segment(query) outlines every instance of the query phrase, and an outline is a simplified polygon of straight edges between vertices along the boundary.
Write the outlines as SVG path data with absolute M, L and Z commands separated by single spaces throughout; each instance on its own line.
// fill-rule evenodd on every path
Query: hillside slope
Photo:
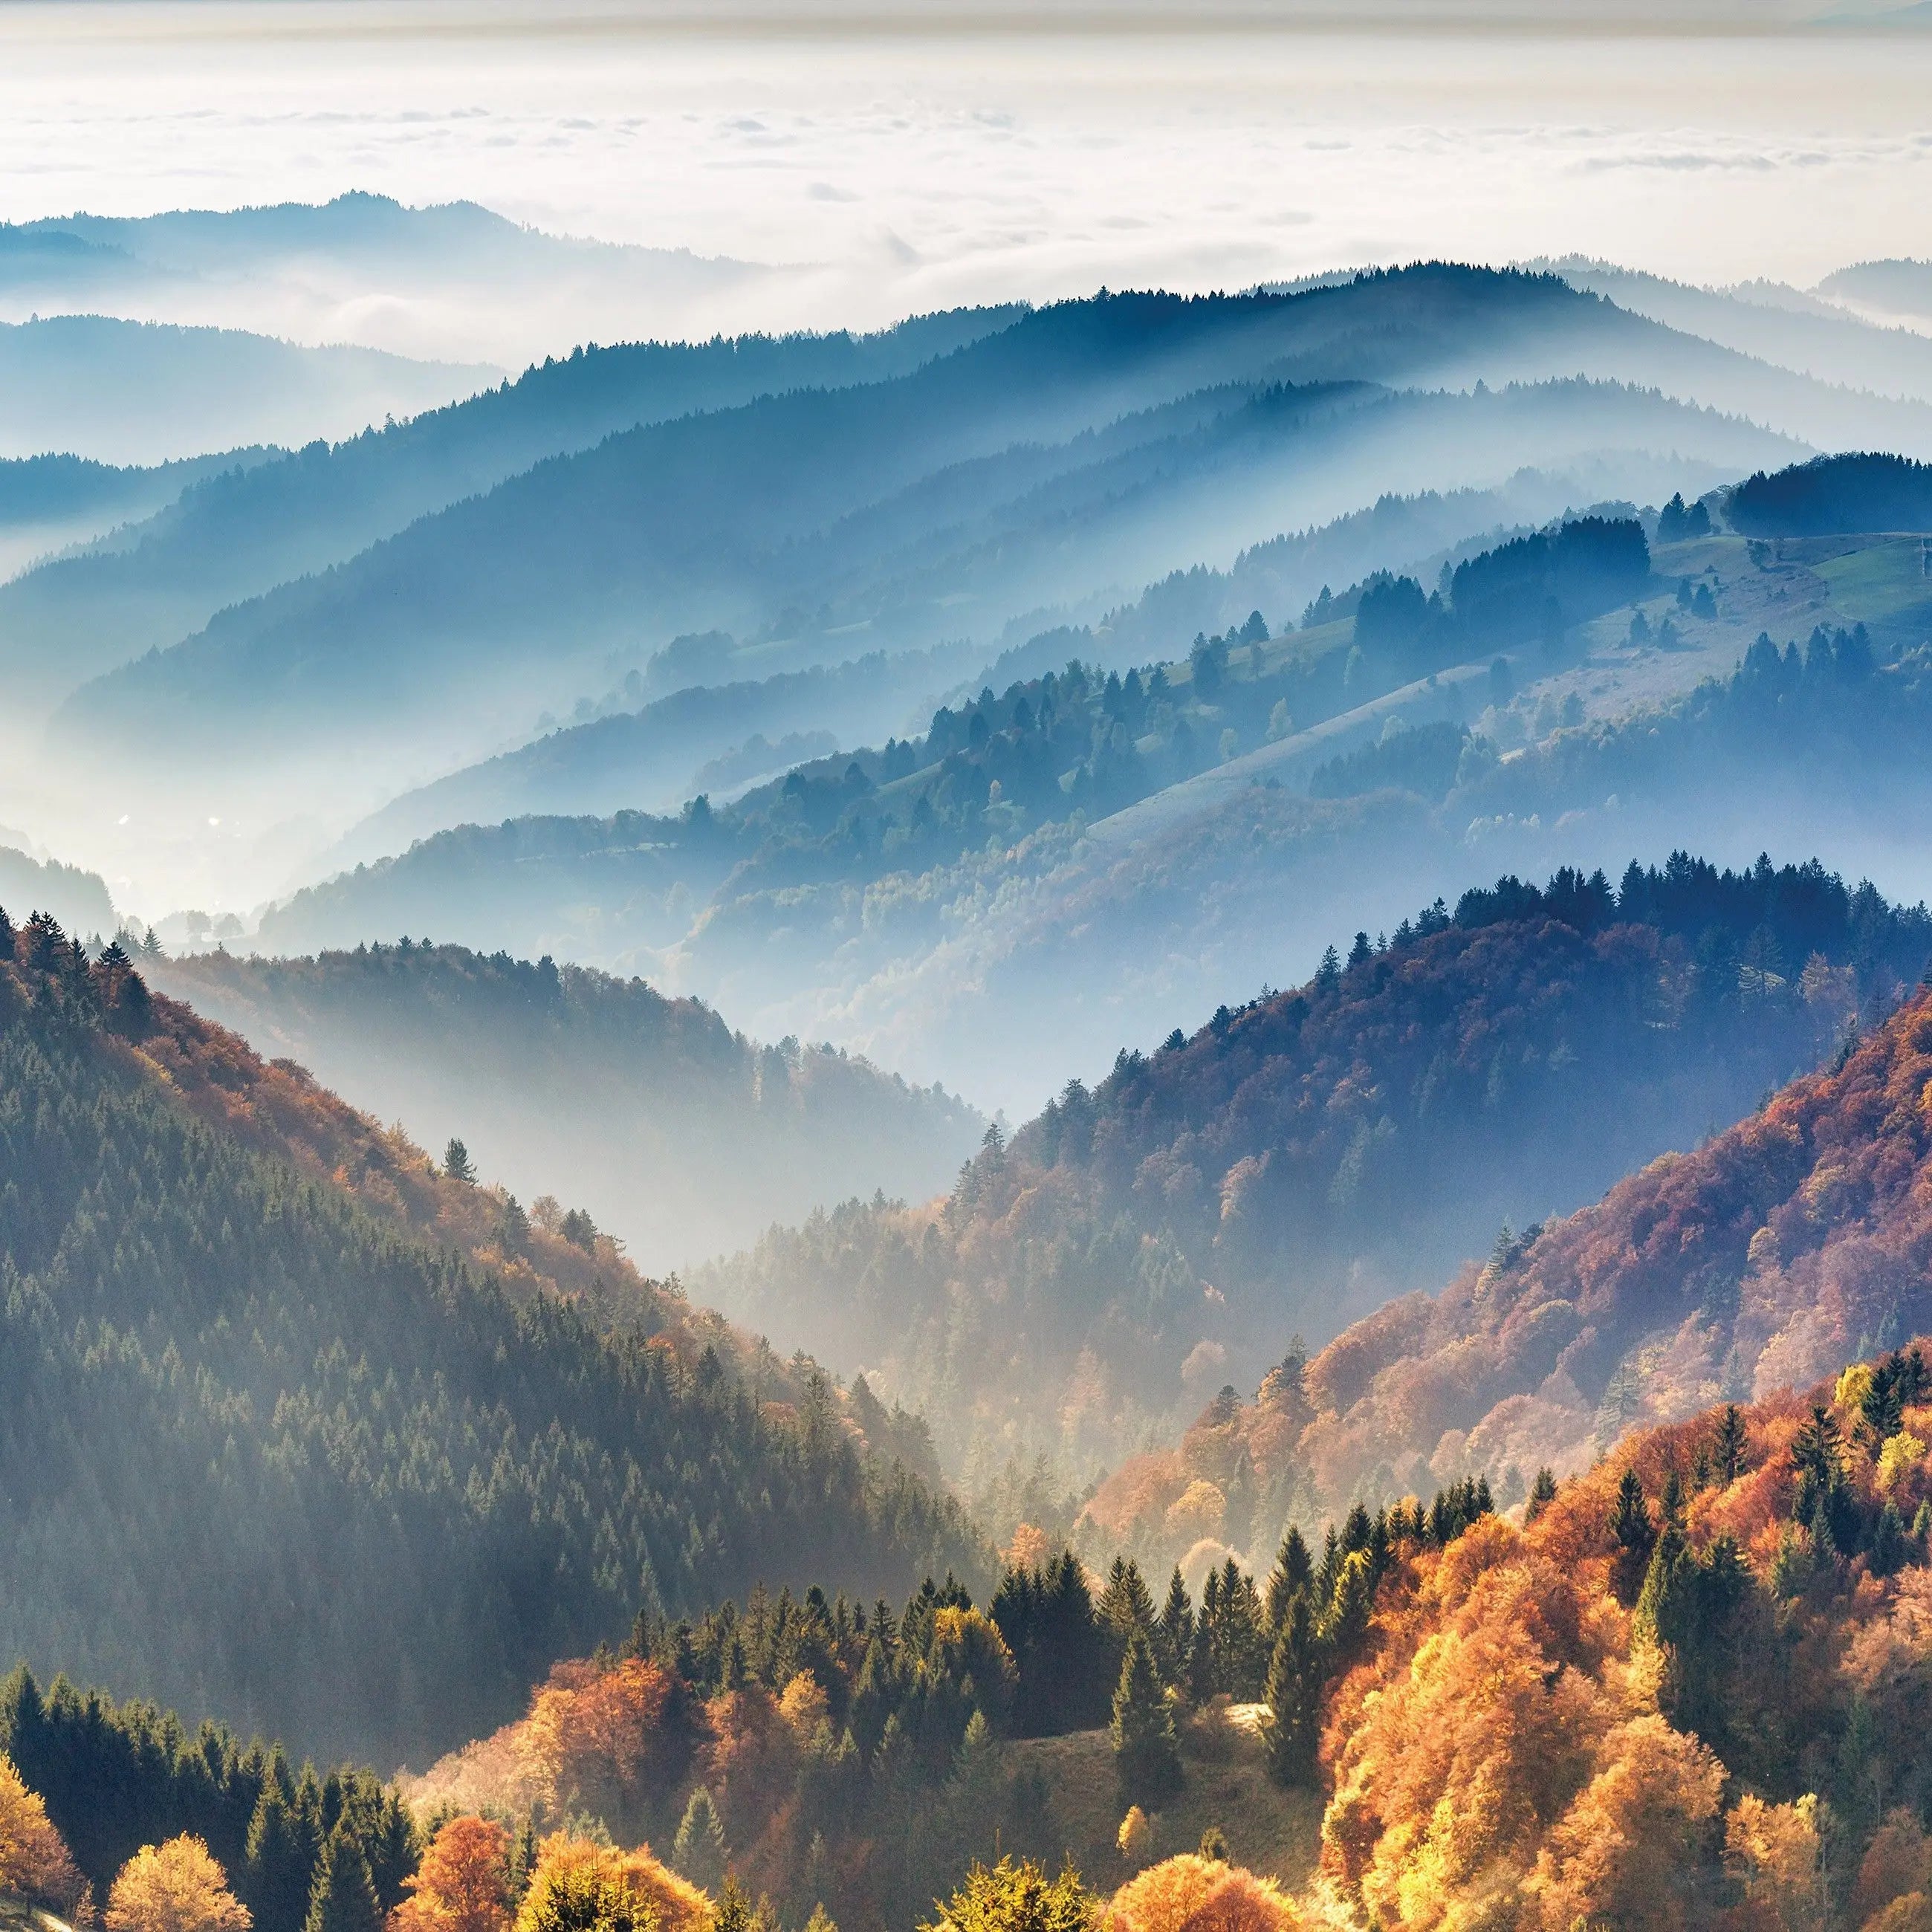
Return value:
M 0 590 L 0 659 L 21 695 L 44 707 L 92 676 L 199 630 L 217 610 L 342 561 L 416 520 L 562 452 L 582 450 L 636 425 L 804 386 L 833 387 L 897 376 L 1011 320 L 1012 312 L 998 309 L 932 315 L 870 336 L 737 337 L 695 344 L 650 343 L 574 352 L 458 401 L 333 442 L 316 440 L 273 462 L 212 477 L 110 544 L 45 565 Z
M 0 1363 L 0 1495 L 14 1580 L 0 1612 L 0 1650 L 54 1668 L 136 1683 L 190 1712 L 229 1710 L 334 1754 L 416 1756 L 496 1722 L 551 1658 L 620 1634 L 639 1608 L 689 1604 L 799 1564 L 896 1589 L 934 1562 L 977 1568 L 977 1546 L 956 1514 L 868 1442 L 842 1397 L 804 1363 L 789 1369 L 633 1271 L 582 1217 L 532 1228 L 506 1198 L 433 1173 L 418 1152 L 146 988 L 116 954 L 92 966 L 44 920 L 6 933 L 0 962 L 0 1264 L 8 1284 Z M 868 1412 L 884 1440 L 899 1426 L 874 1404 Z
M 985 1121 L 938 1090 L 915 1090 L 862 1060 L 792 1040 L 767 1047 L 746 1040 L 699 1002 L 667 1000 L 643 981 L 406 941 L 310 958 L 258 960 L 217 954 L 142 962 L 152 983 L 250 1040 L 263 1054 L 291 1057 L 369 1113 L 405 1123 L 430 1146 L 459 1136 L 484 1173 L 582 1205 L 622 1238 L 650 1271 L 661 1274 L 753 1240 L 770 1225 L 852 1195 L 926 1197 L 947 1186 L 978 1144 Z
M 1601 1465 L 1555 1488 L 1526 1529 L 1489 1517 L 1440 1552 L 1386 1564 L 1372 1540 L 1370 1561 L 1384 1576 L 1366 1637 L 1332 1646 L 1317 1780 L 1327 1798 L 1319 1881 L 1306 1901 L 1313 1925 L 1381 1924 L 1398 1932 L 1467 1922 L 1552 1932 L 1576 1925 L 1746 1929 L 1824 1925 L 1888 1932 L 1925 1923 L 1932 1870 L 1918 1805 L 1931 1773 L 1922 1715 L 1932 1578 L 1925 1546 L 1932 1420 L 1922 1348 L 1856 1366 L 1820 1385 L 1626 1438 Z
M 1687 1145 L 1825 1053 L 1865 1004 L 1886 1005 L 1932 954 L 1932 922 L 1810 866 L 1722 873 L 1678 855 L 1661 870 L 1630 866 L 1619 886 L 1565 872 L 1542 891 L 1510 878 L 1406 922 L 1381 950 L 1361 934 L 1346 968 L 1334 956 L 1309 985 L 1221 1011 L 1190 1040 L 1177 1030 L 1156 1052 L 1124 1052 L 1091 1091 L 1076 1081 L 1005 1147 L 988 1144 L 946 1201 L 913 1209 L 850 1203 L 700 1274 L 700 1294 L 784 1338 L 796 1334 L 934 1412 L 952 1457 L 1017 1439 L 1083 1468 L 1115 1458 L 1150 1425 L 1170 1424 L 1227 1380 L 1256 1383 L 1298 1332 L 1324 1341 L 1351 1313 L 1490 1245 L 1502 1222 L 1525 1225 L 1559 1204 L 1585 1199 L 1656 1151 Z M 1279 1531 L 1294 1471 L 1277 1455 L 1238 1514 L 1218 1489 L 1196 1533 L 1224 1534 L 1240 1549 Z M 1322 1463 L 1325 1496 L 1346 1497 L 1348 1476 Z
M 1467 1269 L 1440 1297 L 1406 1298 L 1346 1331 L 1310 1364 L 1308 1387 L 1318 1413 L 1304 1446 L 1328 1481 L 1401 1482 L 1434 1462 L 1576 1467 L 1630 1424 L 1672 1420 L 1722 1396 L 1738 1399 L 1798 1384 L 1926 1326 L 1932 1120 L 1922 1103 L 1932 1076 L 1932 994 L 1922 988 L 1830 1071 L 1802 1078 L 1705 1147 L 1659 1160 L 1612 1189 L 1600 1204 L 1550 1224 L 1499 1266 Z
M 1010 481 L 988 501 L 971 466 L 1022 444 L 1036 447 L 1035 467 L 1055 446 L 1129 418 L 1228 385 L 1362 383 L 1417 388 L 1588 374 L 1684 391 L 1689 381 L 1721 408 L 1748 407 L 1762 382 L 1799 382 L 1545 280 L 1436 267 L 1292 296 L 1200 300 L 1119 296 L 1042 310 L 898 380 L 819 395 L 775 396 L 747 408 L 638 431 L 501 486 L 313 584 L 289 588 L 88 692 L 72 707 L 70 724 L 154 755 L 131 711 L 166 706 L 185 730 L 207 730 L 210 712 L 290 744 L 315 731 L 314 704 L 383 727 L 400 700 L 419 718 L 430 695 L 484 718 L 506 665 L 542 663 L 547 702 L 573 700 L 560 650 L 581 658 L 638 633 L 760 627 L 830 604 L 833 626 L 879 618 L 879 565 L 898 547 L 947 531 L 965 486 L 966 528 L 995 505 L 1022 528 L 1053 519 L 1054 496 L 1030 502 Z M 1199 560 L 1196 543 L 1238 510 L 1252 521 L 1231 532 L 1238 543 L 1274 535 L 1283 524 L 1276 506 L 1225 491 L 1183 527 L 1165 528 L 1171 566 Z M 892 644 L 926 645 L 958 634 L 961 616 L 944 615 L 964 561 L 958 558 L 919 596 L 891 598 Z M 1064 559 L 1051 599 L 1024 578 L 973 618 L 982 637 L 1035 604 L 1106 589 L 1115 580 L 1103 553 L 1076 572 Z M 1461 472 L 1430 477 L 1431 484 L 1470 482 L 1466 447 Z M 784 547 L 809 535 L 820 539 L 795 560 Z M 1360 484 L 1328 515 L 1363 501 Z
M 232 330 L 188 328 L 83 314 L 0 324 L 0 457 L 20 459 L 52 451 L 118 464 L 158 464 L 255 444 L 300 445 L 317 437 L 350 437 L 386 417 L 440 408 L 496 379 L 494 367 L 417 362 L 370 349 L 310 346 Z

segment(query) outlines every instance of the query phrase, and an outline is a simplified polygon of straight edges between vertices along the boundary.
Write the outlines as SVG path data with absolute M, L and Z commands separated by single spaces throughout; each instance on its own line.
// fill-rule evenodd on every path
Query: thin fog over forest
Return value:
M 8 1932 L 1932 1932 L 1932 19 L 1922 4 L 1226 4 L 470 0 L 26 0 L 0 10 L 0 1912 Z

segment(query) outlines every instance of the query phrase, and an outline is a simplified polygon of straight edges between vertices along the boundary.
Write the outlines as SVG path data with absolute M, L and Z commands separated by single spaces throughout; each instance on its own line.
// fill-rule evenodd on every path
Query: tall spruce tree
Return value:
M 314 1861 L 299 1819 L 284 1790 L 279 1759 L 272 1762 L 248 1830 L 245 1864 L 238 1888 L 260 1932 L 302 1932 L 308 1914 L 314 1876 Z
M 1174 1567 L 1158 1624 L 1156 1644 L 1156 1653 L 1166 1681 L 1172 1688 L 1183 1688 L 1191 1656 L 1194 1630 L 1194 1613 L 1179 1565 Z
M 327 1839 L 318 1862 L 304 1932 L 382 1932 L 382 1920 L 368 1862 L 351 1833 L 339 1828 Z
M 1618 1599 L 1627 1608 L 1634 1607 L 1646 1578 L 1657 1535 L 1640 1479 L 1634 1468 L 1626 1468 L 1620 1481 L 1610 1526 L 1616 1547 L 1612 1565 L 1612 1586 Z
M 1269 1581 L 1266 1599 L 1266 1630 L 1270 1642 L 1278 1637 L 1294 1596 L 1312 1587 L 1313 1562 L 1298 1526 L 1291 1524 L 1285 1536 Z
M 1136 1629 L 1130 1637 L 1113 1704 L 1111 1736 L 1117 1774 L 1124 1802 L 1156 1806 L 1180 1788 L 1182 1775 L 1174 1716 L 1145 1634 Z
M 1270 1662 L 1267 1688 L 1268 1712 L 1265 1735 L 1268 1760 L 1272 1775 L 1284 1786 L 1305 1786 L 1314 1780 L 1319 1732 L 1320 1705 L 1326 1678 L 1327 1658 L 1307 1589 L 1295 1591 L 1284 1613 Z

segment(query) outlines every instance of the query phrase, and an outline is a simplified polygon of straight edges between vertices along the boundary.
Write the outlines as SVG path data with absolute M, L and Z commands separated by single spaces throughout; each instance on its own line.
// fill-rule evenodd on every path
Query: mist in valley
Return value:
M 584 6 L 389 0 L 31 2 L 0 10 L 0 1915 L 110 1932 L 1289 1932 L 1472 1924 L 1916 1928 L 1932 1888 L 1922 1702 L 1932 1508 L 1932 309 L 1924 8 L 1286 8 Z

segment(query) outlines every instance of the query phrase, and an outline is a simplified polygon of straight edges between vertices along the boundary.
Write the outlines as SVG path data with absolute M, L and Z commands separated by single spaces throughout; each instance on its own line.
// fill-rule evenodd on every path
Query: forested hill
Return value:
M 1617 1186 L 1600 1204 L 1550 1225 L 1462 1274 L 1438 1298 L 1406 1298 L 1346 1332 L 1309 1365 L 1306 1388 L 1317 1414 L 1304 1442 L 1312 1467 L 1330 1481 L 1402 1481 L 1429 1462 L 1580 1465 L 1634 1422 L 1674 1420 L 1721 1396 L 1738 1399 L 1798 1384 L 1927 1326 L 1932 1276 L 1932 992 L 1923 988 L 1828 1071 L 1798 1080 L 1707 1146 L 1661 1160 Z
M 700 1001 L 667 998 L 643 980 L 407 940 L 293 960 L 246 958 L 220 953 L 142 962 L 154 982 L 270 1053 L 288 1055 L 380 1118 L 401 1120 L 430 1146 L 460 1136 L 483 1174 L 568 1198 L 618 1232 L 647 1265 L 660 1272 L 752 1240 L 766 1226 L 854 1194 L 928 1195 L 947 1185 L 986 1124 L 972 1109 L 937 1089 L 917 1090 L 858 1058 L 788 1040 L 766 1046 L 746 1039 Z
M 907 1401 L 947 1390 L 945 1448 L 957 1457 L 1008 1431 L 1082 1468 L 1114 1458 L 1146 1430 L 1192 1412 L 1222 1382 L 1255 1382 L 1298 1330 L 1318 1341 L 1402 1286 L 1442 1278 L 1463 1256 L 1487 1251 L 1498 1227 L 1591 1198 L 1634 1167 L 1744 1114 L 1765 1091 L 1828 1054 L 1858 1012 L 1885 1010 L 1932 954 L 1932 921 L 1810 866 L 1728 873 L 1678 855 L 1660 870 L 1631 866 L 1620 884 L 1561 872 L 1543 890 L 1508 879 L 1406 922 L 1382 945 L 1359 934 L 1346 964 L 1332 954 L 1310 985 L 1221 1011 L 1190 1040 L 1177 1032 L 1152 1054 L 1126 1052 L 1096 1090 L 1076 1082 L 1006 1147 L 989 1140 L 946 1201 L 913 1209 L 848 1204 L 700 1276 L 699 1293 L 779 1335 L 795 1324 L 834 1358 L 878 1369 Z
M 0 1519 L 10 1552 L 0 1654 L 133 1685 L 193 1713 L 214 1711 L 328 1753 L 419 1762 L 448 1742 L 500 1722 L 553 1658 L 620 1634 L 640 1609 L 690 1607 L 766 1576 L 836 1574 L 851 1588 L 904 1590 L 935 1564 L 979 1574 L 980 1548 L 956 1510 L 866 1442 L 865 1430 L 916 1451 L 917 1432 L 866 1399 L 848 1402 L 805 1363 L 788 1369 L 634 1274 L 580 1214 L 532 1226 L 507 1198 L 430 1172 L 422 1155 L 147 988 L 116 948 L 96 962 L 39 918 L 0 932 Z

